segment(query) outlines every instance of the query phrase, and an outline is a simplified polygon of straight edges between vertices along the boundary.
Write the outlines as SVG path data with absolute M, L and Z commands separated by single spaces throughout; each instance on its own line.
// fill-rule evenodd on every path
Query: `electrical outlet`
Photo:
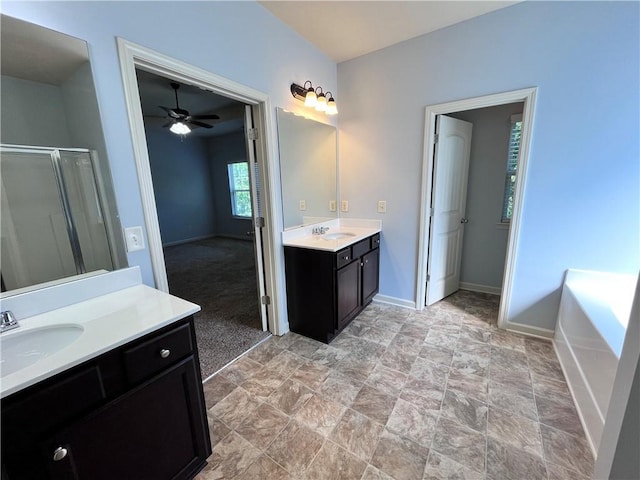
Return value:
M 382 200 L 381 199 L 378 203 L 377 209 L 378 213 L 386 213 L 387 209 L 386 201 Z
M 337 210 L 336 201 L 334 200 L 330 200 L 329 203 L 329 210 L 330 212 L 334 212 Z
M 348 200 L 342 200 L 341 203 L 341 211 L 344 212 L 348 212 L 349 206 Z
M 306 201 L 304 200 L 300 200 L 299 203 L 299 210 L 303 210 L 302 211 L 306 210 Z
M 146 249 L 145 248 L 143 230 L 141 226 L 134 227 L 129 227 L 124 229 L 124 233 L 127 252 L 132 252 Z

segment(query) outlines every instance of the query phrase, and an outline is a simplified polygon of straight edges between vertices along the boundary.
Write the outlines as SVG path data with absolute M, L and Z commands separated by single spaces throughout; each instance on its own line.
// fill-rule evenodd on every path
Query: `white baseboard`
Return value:
M 524 334 L 529 336 L 547 339 L 552 339 L 554 336 L 554 330 L 531 326 L 523 324 L 511 322 L 506 321 L 503 325 L 499 325 L 499 329 L 500 328 L 517 333 Z
M 415 310 L 416 306 L 414 301 L 407 300 L 389 296 L 378 294 L 374 297 L 373 301 L 397 306 L 405 308 L 410 308 Z
M 481 293 L 485 293 L 497 295 L 501 295 L 501 287 L 496 287 L 466 282 L 459 282 L 460 289 L 472 291 Z

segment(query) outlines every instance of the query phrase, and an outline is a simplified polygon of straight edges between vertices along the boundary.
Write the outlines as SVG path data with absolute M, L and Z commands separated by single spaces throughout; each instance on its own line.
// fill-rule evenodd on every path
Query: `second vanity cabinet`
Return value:
M 6 398 L 2 401 L 2 480 L 37 479 L 190 479 L 204 467 L 211 450 L 192 316 L 113 350 Z
M 378 233 L 336 252 L 291 246 L 284 246 L 288 313 L 290 330 L 328 344 L 373 299 L 379 288 L 379 256 L 380 234 Z

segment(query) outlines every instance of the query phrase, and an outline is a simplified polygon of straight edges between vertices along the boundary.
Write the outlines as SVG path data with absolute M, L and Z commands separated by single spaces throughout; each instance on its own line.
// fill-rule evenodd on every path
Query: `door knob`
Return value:
M 57 462 L 63 459 L 67 456 L 68 450 L 60 446 L 54 451 L 53 458 L 53 460 Z
M 464 224 L 468 223 L 469 219 L 468 221 L 468 218 L 462 218 L 460 222 L 460 223 Z

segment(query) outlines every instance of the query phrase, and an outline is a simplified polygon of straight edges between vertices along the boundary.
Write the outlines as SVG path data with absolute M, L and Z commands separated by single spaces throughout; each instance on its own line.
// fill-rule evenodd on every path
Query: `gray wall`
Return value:
M 500 224 L 509 139 L 511 125 L 510 120 L 511 114 L 522 113 L 523 103 L 512 104 L 455 113 L 450 116 L 473 123 L 467 194 L 466 217 L 470 220 L 465 226 L 464 232 L 460 278 L 463 287 L 486 287 L 501 290 L 508 236 L 508 226 Z
M 216 219 L 216 230 L 218 235 L 225 236 L 248 238 L 247 232 L 252 230 L 252 220 L 233 217 L 232 212 L 227 165 L 231 163 L 247 161 L 247 156 L 244 132 L 230 134 L 213 137 L 207 141 L 207 149 L 209 157 L 212 185 L 214 190 Z
M 214 199 L 206 144 L 198 137 L 188 136 L 183 139 L 165 129 L 147 129 L 146 135 L 153 181 L 154 191 L 163 245 L 179 243 L 216 234 L 215 223 Z

